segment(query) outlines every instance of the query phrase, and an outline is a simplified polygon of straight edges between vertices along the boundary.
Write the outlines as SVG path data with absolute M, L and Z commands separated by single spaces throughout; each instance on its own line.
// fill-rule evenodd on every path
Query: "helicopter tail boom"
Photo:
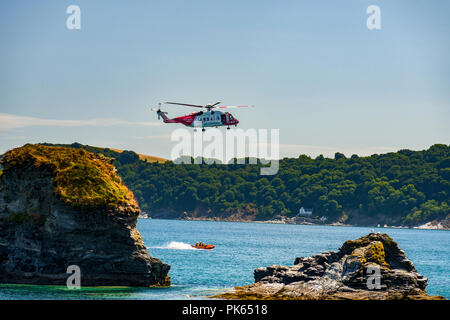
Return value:
M 161 118 L 163 118 L 163 122 L 167 123 L 174 122 L 176 122 L 171 119 L 170 119 L 166 116 L 167 112 L 162 111 L 161 109 L 157 109 L 151 108 L 151 110 L 156 112 L 158 116 L 158 121 Z

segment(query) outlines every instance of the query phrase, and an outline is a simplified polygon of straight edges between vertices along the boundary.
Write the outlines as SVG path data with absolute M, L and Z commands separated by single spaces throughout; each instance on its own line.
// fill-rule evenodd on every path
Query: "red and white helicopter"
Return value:
M 201 105 L 188 104 L 173 102 L 165 102 L 165 104 L 179 105 L 206 109 L 206 111 L 202 111 L 183 116 L 177 117 L 170 119 L 165 115 L 168 113 L 161 110 L 161 103 L 159 103 L 159 108 L 157 109 L 151 108 L 152 111 L 157 111 L 158 119 L 163 118 L 164 123 L 180 123 L 186 126 L 196 128 L 201 127 L 204 132 L 206 127 L 212 127 L 227 126 L 228 130 L 232 125 L 236 126 L 240 122 L 230 113 L 212 109 L 239 108 L 244 108 L 249 106 L 217 106 L 221 103 L 220 101 L 213 104 Z

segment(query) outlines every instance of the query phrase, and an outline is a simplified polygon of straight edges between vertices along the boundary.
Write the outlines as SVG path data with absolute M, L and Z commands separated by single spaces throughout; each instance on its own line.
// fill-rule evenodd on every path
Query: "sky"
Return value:
M 225 105 L 253 105 L 248 109 L 230 110 L 242 129 L 279 129 L 280 156 L 296 157 L 301 154 L 333 156 L 335 152 L 364 155 L 394 151 L 402 149 L 423 150 L 436 143 L 450 144 L 450 36 L 450 1 L 381 1 L 377 0 L 321 1 L 210 0 L 174 1 L 106 1 L 96 0 L 10 1 L 0 0 L 0 153 L 27 143 L 78 143 L 135 151 L 139 153 L 168 158 L 175 143 L 170 140 L 171 132 L 182 125 L 163 124 L 149 108 L 165 101 L 205 104 L 220 101 Z M 369 30 L 365 24 L 369 16 L 365 11 L 370 4 L 380 6 L 381 30 Z M 66 8 L 77 4 L 81 11 L 80 29 L 68 30 Z M 195 111 L 185 107 L 165 106 L 170 118 Z

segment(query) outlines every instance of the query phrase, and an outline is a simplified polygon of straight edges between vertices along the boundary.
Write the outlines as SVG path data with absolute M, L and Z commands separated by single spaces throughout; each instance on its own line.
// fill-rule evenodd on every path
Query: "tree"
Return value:
M 219 214 L 245 208 L 249 214 L 264 214 L 268 217 L 285 212 L 297 213 L 301 206 L 313 208 L 316 213 L 338 217 L 345 211 L 349 216 L 361 215 L 375 223 L 418 223 L 445 218 L 448 207 L 450 192 L 450 146 L 442 144 L 434 145 L 423 151 L 402 150 L 385 154 L 378 154 L 367 157 L 361 157 L 354 155 L 348 160 L 342 153 L 337 152 L 333 158 L 326 158 L 322 155 L 314 159 L 301 154 L 298 158 L 285 158 L 281 160 L 278 173 L 274 176 L 260 176 L 259 171 L 261 165 L 224 165 L 220 164 L 208 165 L 195 165 L 175 164 L 170 161 L 163 163 L 149 163 L 138 159 L 139 155 L 130 150 L 121 153 L 104 148 L 99 148 L 75 143 L 71 145 L 55 145 L 75 148 L 103 154 L 116 159 L 114 163 L 122 180 L 135 195 L 141 208 L 162 208 L 184 211 L 194 210 L 198 206 Z
M 227 202 L 231 202 L 234 201 L 235 197 L 235 195 L 233 191 L 229 190 L 228 190 L 224 193 L 224 197 Z
M 339 152 L 336 152 L 334 156 L 334 158 L 335 160 L 346 159 L 345 155 Z
M 129 164 L 137 162 L 139 159 L 139 157 L 135 152 L 126 150 L 122 152 L 119 157 L 118 160 L 122 164 Z

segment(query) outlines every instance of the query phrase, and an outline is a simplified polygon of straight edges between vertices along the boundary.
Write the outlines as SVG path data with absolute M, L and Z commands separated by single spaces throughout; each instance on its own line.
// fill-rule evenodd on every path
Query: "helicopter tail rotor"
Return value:
M 161 110 L 161 103 L 159 103 L 159 105 L 158 109 L 153 108 L 149 108 L 152 110 L 150 111 L 154 111 L 156 112 L 158 116 L 158 120 L 160 120 L 161 116 L 165 121 L 167 118 L 165 115 L 169 113 L 167 112 L 165 112 Z

